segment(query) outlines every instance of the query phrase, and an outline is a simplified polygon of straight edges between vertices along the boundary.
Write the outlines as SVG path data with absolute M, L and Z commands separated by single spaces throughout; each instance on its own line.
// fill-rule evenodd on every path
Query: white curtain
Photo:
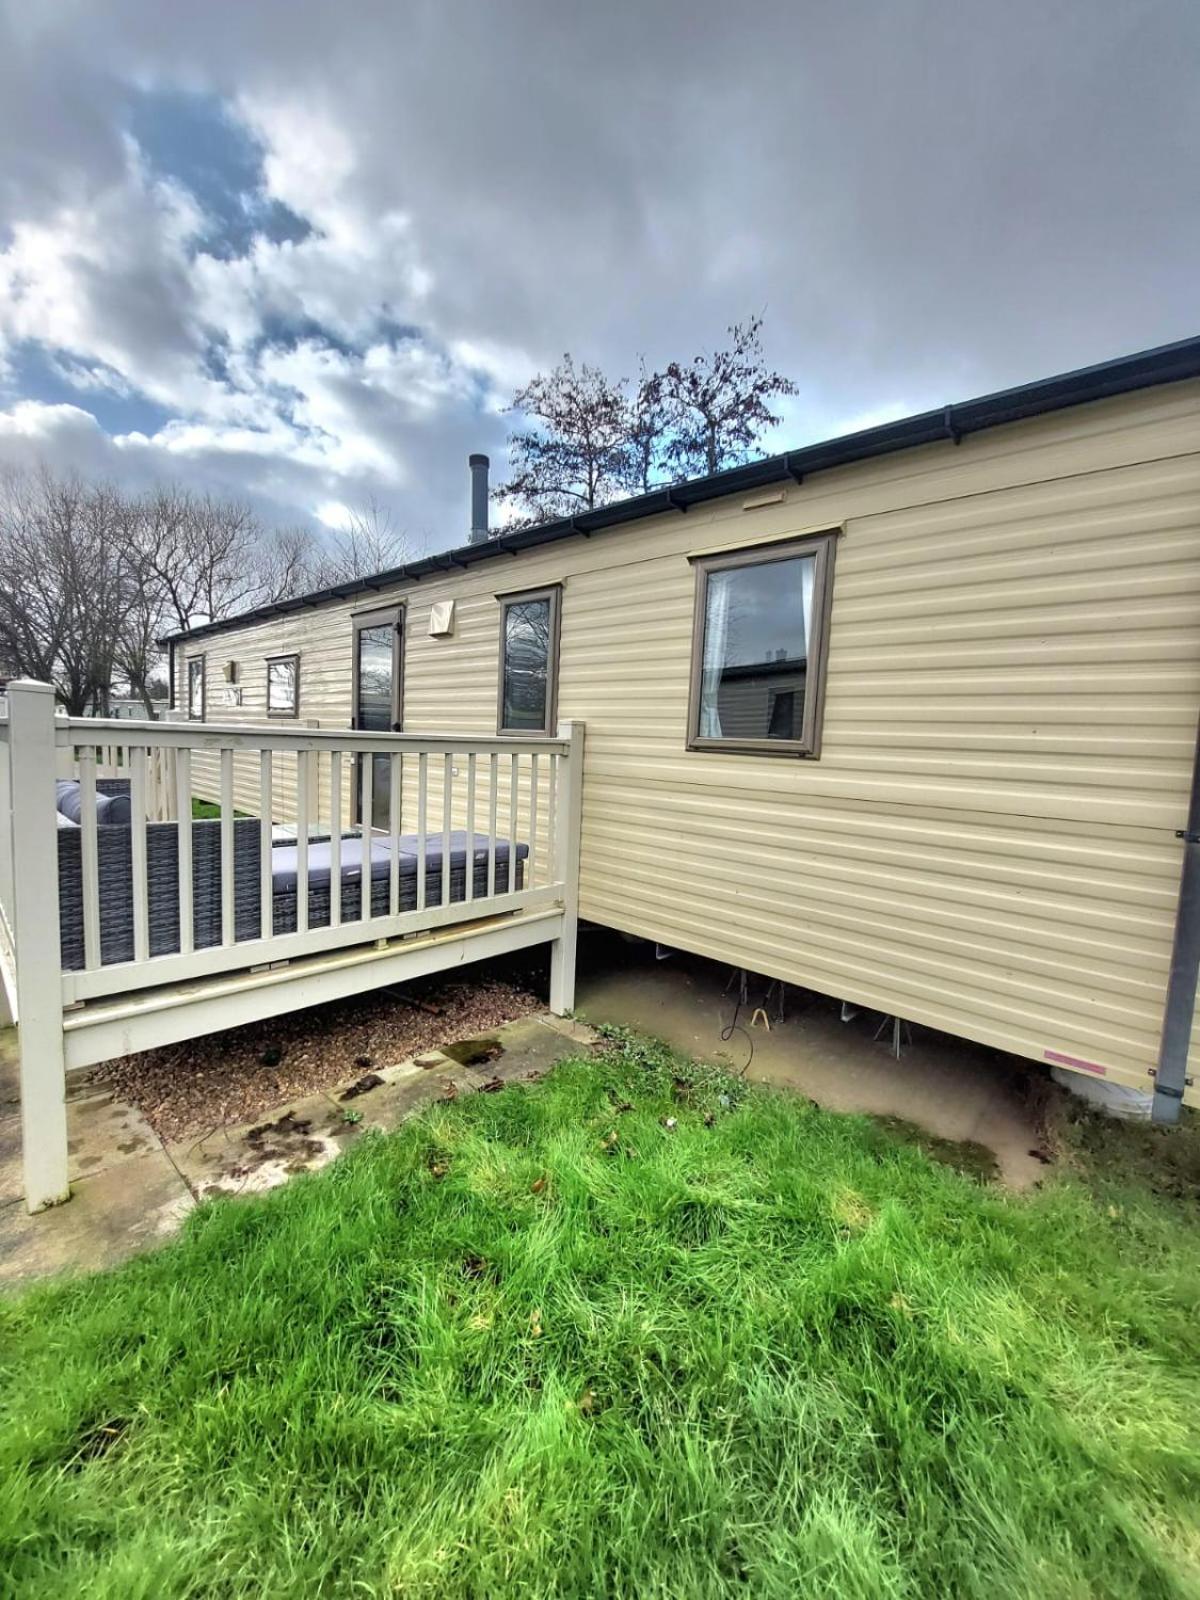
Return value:
M 814 558 L 808 557 L 801 562 L 802 586 L 802 601 L 804 644 L 804 656 L 808 656 L 812 632 L 815 573 L 816 562 Z
M 718 738 L 722 736 L 718 697 L 728 642 L 730 603 L 734 572 L 718 572 L 710 574 L 707 582 L 702 669 L 699 732 L 701 737 Z

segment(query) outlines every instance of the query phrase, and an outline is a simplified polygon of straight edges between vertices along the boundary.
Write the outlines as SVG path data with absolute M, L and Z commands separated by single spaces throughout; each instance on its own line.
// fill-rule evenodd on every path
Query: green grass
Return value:
M 200 799 L 193 797 L 192 802 L 192 820 L 200 820 L 219 819 L 221 815 L 221 808 L 219 803 Z M 234 814 L 235 818 L 243 818 L 252 814 L 235 809 Z
M 35 1292 L 0 1309 L 0 1591 L 16 1595 L 202 1598 L 320 1595 L 665 1597 L 1025 1597 L 1182 1596 L 1200 1593 L 1200 1262 L 1194 1190 L 1165 1196 L 1088 1170 L 1017 1199 L 927 1156 L 901 1131 L 714 1077 L 624 1039 L 607 1059 L 566 1063 L 540 1084 L 440 1104 L 390 1138 L 368 1134 L 336 1166 L 259 1200 L 213 1202 L 197 1212 L 182 1241 L 112 1274 Z

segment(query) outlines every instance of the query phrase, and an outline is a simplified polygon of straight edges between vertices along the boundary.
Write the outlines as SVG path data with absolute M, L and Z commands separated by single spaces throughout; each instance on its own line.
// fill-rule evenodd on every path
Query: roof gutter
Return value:
M 1098 400 L 1200 376 L 1200 337 L 1195 337 L 819 443 L 554 521 L 515 530 L 364 578 L 272 604 L 158 640 L 160 646 L 184 638 L 198 638 L 308 606 L 319 605 L 486 560 L 639 520 L 671 510 L 686 512 L 691 506 L 787 481 L 803 482 L 807 476 L 878 456 L 949 441 L 957 445 L 970 434 Z

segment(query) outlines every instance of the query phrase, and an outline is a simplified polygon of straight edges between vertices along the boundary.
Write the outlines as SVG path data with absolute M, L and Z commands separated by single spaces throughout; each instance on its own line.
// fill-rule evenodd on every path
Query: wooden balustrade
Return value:
M 71 753 L 81 785 L 83 968 L 63 973 L 64 995 L 73 1002 L 148 984 L 173 981 L 537 905 L 563 902 L 563 884 L 555 851 L 555 825 L 569 740 L 377 734 L 350 731 L 142 724 L 59 718 L 54 732 Z M 113 962 L 100 939 L 105 878 L 100 861 L 99 780 L 107 772 L 128 784 L 132 902 L 132 960 Z M 178 904 L 178 938 L 170 951 L 150 950 L 150 876 L 161 869 L 147 839 L 156 826 L 173 824 L 177 834 L 173 888 Z M 200 945 L 196 937 L 200 863 L 193 827 L 215 827 L 219 840 L 219 929 Z M 253 755 L 258 772 L 256 860 L 248 866 L 246 815 L 235 805 L 234 758 Z M 295 848 L 295 926 L 280 931 L 275 863 L 290 841 Z M 215 817 L 192 824 L 197 764 L 215 765 Z M 313 917 L 312 871 L 328 872 L 328 909 Z M 247 871 L 254 871 L 257 908 L 252 930 L 243 916 Z M 405 905 L 402 887 L 406 865 L 416 892 Z M 346 891 L 357 891 L 357 910 L 347 916 Z M 274 803 L 282 787 L 290 798 L 286 808 Z
M 337 995 L 544 941 L 551 944 L 551 1008 L 569 1010 L 573 993 L 583 726 L 565 723 L 556 739 L 362 732 L 358 730 L 66 718 L 56 714 L 49 686 L 17 683 L 0 718 L 0 971 L 10 1008 L 20 1016 L 27 1201 L 32 1210 L 66 1195 L 64 1072 L 124 1051 Z M 79 779 L 79 829 L 59 830 L 55 778 Z M 195 800 L 210 801 L 204 818 L 192 819 Z M 279 988 L 295 972 L 290 1004 Z M 120 822 L 103 817 L 116 804 Z

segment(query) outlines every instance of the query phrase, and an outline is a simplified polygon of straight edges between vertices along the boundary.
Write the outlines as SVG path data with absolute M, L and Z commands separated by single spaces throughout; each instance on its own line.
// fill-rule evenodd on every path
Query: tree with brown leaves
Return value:
M 748 459 L 764 432 L 780 420 L 771 401 L 797 391 L 789 378 L 767 368 L 761 342 L 762 316 L 730 326 L 728 346 L 684 363 L 671 361 L 662 372 L 648 370 L 643 360 L 637 384 L 610 379 L 594 365 L 576 365 L 569 353 L 549 374 L 539 374 L 514 395 L 511 408 L 531 424 L 509 437 L 512 476 L 496 492 L 497 501 L 515 508 L 519 525 L 592 510 L 628 493 L 643 493 L 687 477 L 713 473 Z
M 584 363 L 577 368 L 569 352 L 548 375 L 539 374 L 513 396 L 512 408 L 534 424 L 510 436 L 511 477 L 495 492 L 498 502 L 515 507 L 518 522 L 537 522 L 593 509 L 617 497 L 625 487 L 628 467 L 628 420 L 624 381 L 612 382 L 599 369 Z
M 793 381 L 767 368 L 761 342 L 762 316 L 756 316 L 730 327 L 728 347 L 696 357 L 689 363 L 671 362 L 661 377 L 661 398 L 671 417 L 667 457 L 675 478 L 709 475 L 749 459 L 762 433 L 780 420 L 770 401 L 797 392 Z

